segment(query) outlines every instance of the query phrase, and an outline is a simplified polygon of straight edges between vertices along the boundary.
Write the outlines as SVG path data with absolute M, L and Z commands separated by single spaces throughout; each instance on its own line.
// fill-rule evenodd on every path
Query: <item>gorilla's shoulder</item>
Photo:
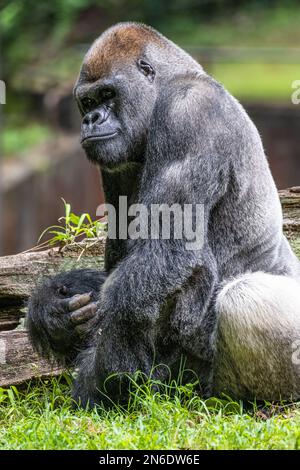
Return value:
M 174 128 L 181 129 L 182 125 L 195 130 L 204 125 L 204 121 L 210 126 L 212 123 L 210 117 L 218 112 L 219 116 L 226 116 L 226 110 L 230 109 L 234 114 L 237 103 L 221 84 L 205 73 L 190 73 L 192 74 L 179 75 L 174 77 L 166 84 L 162 85 L 160 98 L 157 102 L 155 107 L 153 116 L 154 126 L 156 127 L 158 121 L 169 122 Z
M 222 85 L 210 76 L 204 73 L 191 73 L 189 74 L 174 76 L 169 82 L 164 84 L 161 88 L 161 99 L 157 101 L 157 108 L 155 112 L 171 115 L 175 112 L 177 116 L 181 110 L 183 117 L 186 111 L 191 111 L 191 109 L 196 109 L 198 110 L 206 104 L 219 103 L 223 103 L 226 101 L 232 101 L 232 97 L 225 89 Z
M 228 94 L 223 86 L 223 85 L 210 76 L 205 73 L 190 73 L 183 75 L 175 75 L 168 83 L 163 85 L 162 89 L 163 95 L 166 99 L 175 98 L 190 98 L 198 96 L 216 95 L 223 94 Z

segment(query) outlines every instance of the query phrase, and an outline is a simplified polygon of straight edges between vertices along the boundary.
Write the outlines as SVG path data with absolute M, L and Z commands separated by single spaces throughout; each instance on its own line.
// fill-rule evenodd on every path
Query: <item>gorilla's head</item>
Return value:
M 142 24 L 130 23 L 121 23 L 104 32 L 93 44 L 85 57 L 74 92 L 82 116 L 81 137 L 81 142 L 89 159 L 103 167 L 112 168 L 118 165 L 132 161 L 142 161 L 144 156 L 147 142 L 147 133 L 155 104 L 159 96 L 159 91 L 162 85 L 172 78 L 175 73 L 183 73 L 192 68 L 199 70 L 200 66 L 181 50 L 153 29 Z

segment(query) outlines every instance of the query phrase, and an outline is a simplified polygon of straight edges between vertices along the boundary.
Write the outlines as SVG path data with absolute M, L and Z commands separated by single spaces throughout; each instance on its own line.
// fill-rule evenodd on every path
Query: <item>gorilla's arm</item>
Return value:
M 182 241 L 152 240 L 144 242 L 137 243 L 130 253 L 112 273 L 104 284 L 100 294 L 99 307 L 104 316 L 112 314 L 112 319 L 119 315 L 131 322 L 139 322 L 155 321 L 159 312 L 159 308 L 164 300 L 169 296 L 180 290 L 184 284 L 188 281 L 201 266 L 211 264 L 214 272 L 214 261 L 208 247 L 200 253 L 186 250 Z
M 123 315 L 134 321 L 147 318 L 151 321 L 155 319 L 160 305 L 170 295 L 181 288 L 193 276 L 193 272 L 202 267 L 209 271 L 209 275 L 213 280 L 216 270 L 214 260 L 207 237 L 207 230 L 211 208 L 223 197 L 227 187 L 230 161 L 224 155 L 224 148 L 228 148 L 228 156 L 231 151 L 228 147 L 232 138 L 231 134 L 225 134 L 223 122 L 226 112 L 219 103 L 222 99 L 226 107 L 226 96 L 222 88 L 212 80 L 204 77 L 203 82 L 192 79 L 178 79 L 162 92 L 162 98 L 154 111 L 152 122 L 149 132 L 149 142 L 138 202 L 144 204 L 149 210 L 152 204 L 166 204 L 170 206 L 175 203 L 196 205 L 200 203 L 204 205 L 204 219 L 200 228 L 203 233 L 204 243 L 200 250 L 187 250 L 187 239 L 176 240 L 171 236 L 171 240 L 129 240 L 129 254 L 122 260 L 103 285 L 100 300 L 100 307 L 104 314 Z

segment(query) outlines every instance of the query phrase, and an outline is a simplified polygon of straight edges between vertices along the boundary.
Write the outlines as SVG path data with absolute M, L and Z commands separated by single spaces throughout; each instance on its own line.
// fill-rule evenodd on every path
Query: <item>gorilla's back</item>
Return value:
M 277 274 L 284 274 L 294 276 L 300 276 L 300 264 L 283 233 L 282 224 L 282 211 L 279 197 L 263 148 L 259 134 L 255 126 L 241 105 L 232 97 L 226 93 L 234 112 L 231 114 L 232 126 L 236 128 L 235 144 L 228 174 L 228 182 L 225 193 L 210 211 L 208 239 L 218 264 L 220 278 L 223 279 L 249 271 L 262 271 Z

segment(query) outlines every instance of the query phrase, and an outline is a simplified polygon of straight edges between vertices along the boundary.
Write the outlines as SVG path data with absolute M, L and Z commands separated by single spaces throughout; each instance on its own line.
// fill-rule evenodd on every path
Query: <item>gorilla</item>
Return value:
M 43 357 L 51 357 L 77 370 L 73 388 L 74 399 L 83 406 L 91 406 L 108 400 L 127 402 L 131 375 L 138 371 L 161 381 L 177 375 L 184 357 L 186 369 L 193 371 L 199 379 L 199 392 L 205 396 L 227 394 L 233 398 L 272 400 L 300 398 L 300 370 L 296 356 L 300 337 L 300 264 L 283 234 L 281 206 L 257 130 L 241 105 L 189 55 L 151 27 L 135 23 L 120 23 L 105 31 L 92 45 L 85 57 L 73 92 L 82 116 L 81 142 L 88 159 L 101 168 L 106 202 L 116 208 L 117 218 L 121 215 L 120 196 L 127 196 L 129 204 L 143 204 L 147 209 L 154 205 L 202 205 L 204 209 L 202 248 L 186 249 L 186 237 L 174 237 L 175 221 L 171 221 L 171 236 L 145 239 L 120 236 L 107 238 L 104 271 L 87 269 L 61 273 L 38 284 L 29 301 L 27 324 L 33 346 Z M 132 220 L 126 213 L 127 225 Z M 183 380 L 191 380 L 187 372 Z

